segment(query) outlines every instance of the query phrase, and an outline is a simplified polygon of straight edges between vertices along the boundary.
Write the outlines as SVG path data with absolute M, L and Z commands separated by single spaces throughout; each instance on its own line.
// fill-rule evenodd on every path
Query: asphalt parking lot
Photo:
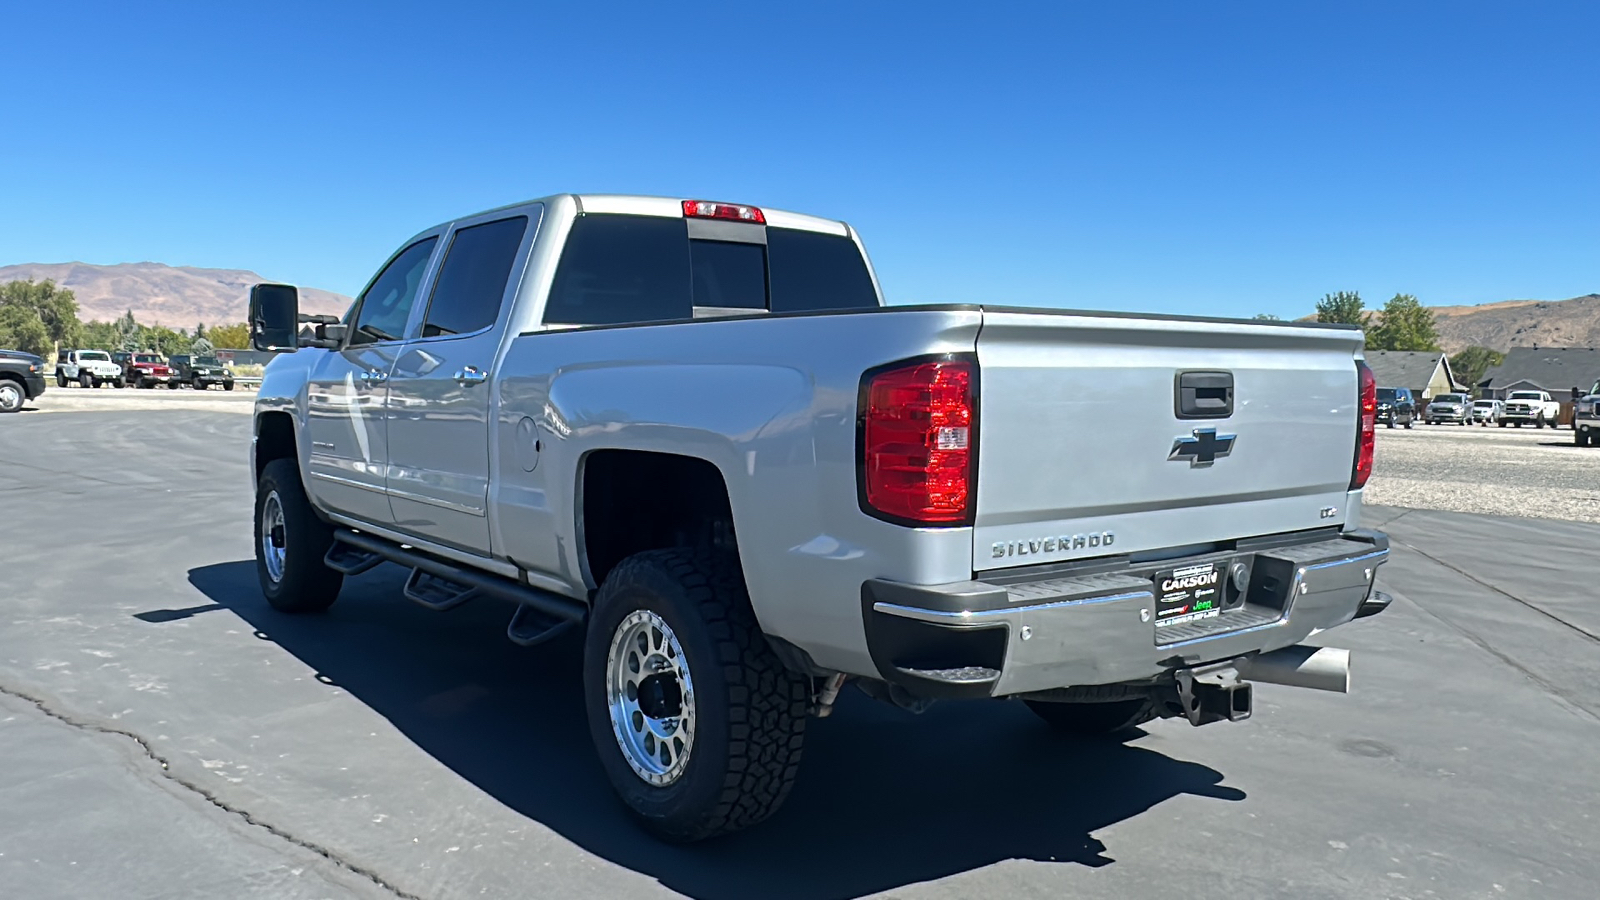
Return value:
M 1198 728 L 1161 720 L 1119 744 L 1061 740 L 1019 706 L 1001 703 L 948 704 L 916 717 L 847 693 L 835 717 L 813 723 L 798 787 L 780 816 L 755 831 L 696 848 L 663 847 L 635 831 L 612 798 L 590 748 L 578 699 L 575 643 L 525 651 L 504 640 L 505 609 L 479 602 L 442 616 L 400 599 L 401 572 L 389 565 L 351 582 L 327 616 L 290 618 L 270 612 L 255 587 L 250 541 L 251 488 L 245 461 L 250 394 L 157 403 L 138 395 L 87 399 L 52 390 L 30 411 L 0 420 L 0 895 L 22 898 L 463 897 L 930 898 L 1594 898 L 1599 875 L 1600 616 L 1593 562 L 1600 524 L 1373 505 L 1365 521 L 1392 533 L 1396 552 L 1379 579 L 1397 601 L 1386 613 L 1317 637 L 1354 651 L 1354 689 L 1348 696 L 1261 685 L 1251 721 Z M 1423 428 L 1380 433 L 1374 497 L 1451 508 L 1416 483 L 1521 486 L 1594 497 L 1600 476 L 1588 460 L 1540 445 L 1571 433 Z M 1472 459 L 1542 459 L 1546 449 L 1564 462 L 1478 465 Z M 1472 457 L 1442 471 L 1445 447 L 1469 447 Z

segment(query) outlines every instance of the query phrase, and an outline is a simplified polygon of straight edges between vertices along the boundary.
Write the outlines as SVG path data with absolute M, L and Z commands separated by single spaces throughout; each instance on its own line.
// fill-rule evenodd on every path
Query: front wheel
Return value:
M 230 391 L 234 390 L 235 383 L 231 381 L 224 383 L 224 391 Z
M 783 667 L 754 620 L 736 555 L 673 548 L 642 552 L 626 559 L 609 573 L 596 599 L 587 631 L 583 665 L 584 695 L 592 741 L 614 790 L 642 826 L 665 840 L 687 843 L 751 827 L 775 813 L 790 791 L 800 760 L 810 689 L 808 679 Z
M 1063 733 L 1081 737 L 1109 736 L 1144 723 L 1156 717 L 1151 702 L 1145 699 L 1130 699 L 1107 702 L 1090 702 L 1074 703 L 1024 700 L 1025 705 L 1054 729 Z
M 86 372 L 80 373 L 78 381 L 81 388 L 90 389 L 96 386 L 91 375 Z
M 316 515 L 304 490 L 296 461 L 292 459 L 277 459 L 265 466 L 257 488 L 254 537 L 258 577 L 263 594 L 273 609 L 287 613 L 319 612 L 328 608 L 336 599 L 342 585 L 343 575 L 325 566 L 324 559 L 334 540 L 332 528 Z
M 25 393 L 21 384 L 6 377 L 6 379 L 0 379 L 0 414 L 18 412 L 25 402 Z
M 207 383 L 197 378 L 193 383 L 193 388 L 196 390 L 205 390 L 207 387 Z

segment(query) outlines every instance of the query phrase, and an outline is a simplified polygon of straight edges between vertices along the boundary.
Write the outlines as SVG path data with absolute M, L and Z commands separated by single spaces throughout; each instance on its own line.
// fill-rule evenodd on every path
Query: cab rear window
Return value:
M 684 219 L 592 213 L 577 218 L 566 242 L 546 306 L 544 321 L 552 325 L 611 325 L 692 319 L 696 308 L 782 312 L 801 312 L 871 308 L 878 306 L 876 291 L 857 245 L 847 237 L 767 226 L 765 244 L 720 240 L 691 239 Z

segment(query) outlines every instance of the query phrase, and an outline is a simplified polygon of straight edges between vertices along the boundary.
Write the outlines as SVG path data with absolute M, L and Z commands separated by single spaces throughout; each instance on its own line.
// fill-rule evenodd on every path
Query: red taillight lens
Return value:
M 685 200 L 681 203 L 685 217 L 720 219 L 761 224 L 765 224 L 764 213 L 758 207 L 703 201 Z
M 1361 489 L 1369 479 L 1373 469 L 1376 413 L 1377 404 L 1375 378 L 1370 368 L 1362 361 L 1357 361 L 1359 385 L 1358 420 L 1358 431 L 1353 470 L 1350 486 L 1352 490 Z
M 970 524 L 975 500 L 973 495 L 976 425 L 974 392 L 976 364 L 965 360 L 941 360 L 913 364 L 870 375 L 863 396 L 861 436 L 862 500 L 869 511 L 889 519 L 912 524 L 947 525 Z

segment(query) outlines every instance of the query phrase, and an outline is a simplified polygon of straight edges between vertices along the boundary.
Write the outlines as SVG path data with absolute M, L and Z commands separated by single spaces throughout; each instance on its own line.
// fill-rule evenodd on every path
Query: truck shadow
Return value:
M 589 852 L 656 879 L 674 891 L 705 900 L 817 900 L 863 896 L 1017 859 L 1104 866 L 1116 861 L 1091 834 L 1183 793 L 1233 801 L 1245 798 L 1213 769 L 1114 741 L 1074 742 L 1056 736 L 1017 703 L 948 704 L 917 717 L 872 701 L 850 689 L 832 717 L 810 723 L 804 764 L 793 794 L 777 816 L 750 832 L 686 848 L 660 844 L 636 828 L 616 801 L 593 754 L 579 694 L 581 642 L 572 638 L 533 650 L 518 648 L 503 637 L 510 607 L 482 600 L 443 617 L 401 599 L 402 571 L 389 565 L 347 583 L 339 603 L 326 615 L 298 617 L 275 613 L 259 595 L 252 561 L 193 568 L 188 579 L 201 592 L 311 667 L 323 681 L 338 685 L 379 713 L 439 762 L 518 813 L 546 825 Z

